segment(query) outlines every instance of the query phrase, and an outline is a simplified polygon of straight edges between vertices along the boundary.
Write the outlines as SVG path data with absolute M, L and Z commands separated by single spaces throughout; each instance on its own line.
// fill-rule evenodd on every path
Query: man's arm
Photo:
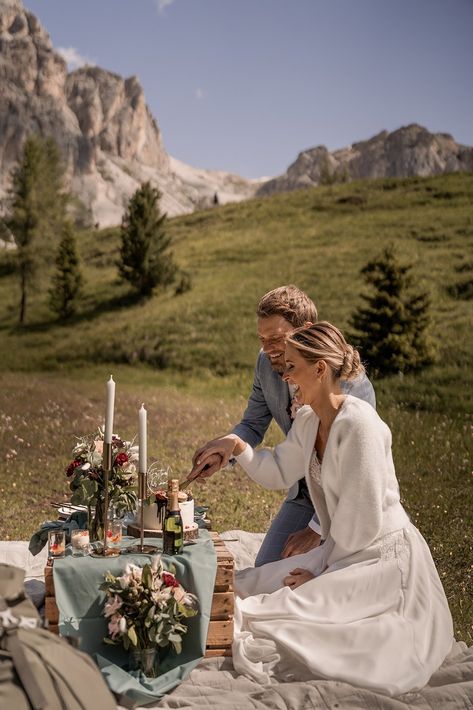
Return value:
M 248 443 L 254 448 L 261 443 L 273 417 L 269 409 L 263 390 L 261 382 L 260 372 L 264 355 L 261 351 L 256 362 L 253 384 L 246 408 L 240 423 L 233 428 L 232 432 Z
M 208 442 L 195 451 L 192 460 L 194 466 L 189 478 L 208 478 L 227 464 L 233 450 L 233 442 L 232 435 L 236 434 L 244 441 L 254 447 L 261 443 L 272 419 L 272 415 L 268 407 L 263 391 L 260 379 L 260 373 L 263 355 L 261 351 L 256 363 L 252 390 L 250 394 L 246 408 L 241 421 L 233 429 L 230 434 L 224 435 Z M 206 456 L 208 451 L 216 446 L 220 447 L 222 454 L 216 453 L 211 456 Z M 205 459 L 205 468 L 202 468 L 200 462 Z

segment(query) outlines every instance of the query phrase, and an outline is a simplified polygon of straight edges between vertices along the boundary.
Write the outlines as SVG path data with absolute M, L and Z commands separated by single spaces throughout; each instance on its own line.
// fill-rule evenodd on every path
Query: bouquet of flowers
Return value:
M 73 459 L 66 469 L 66 474 L 70 481 L 69 485 L 72 492 L 71 501 L 73 505 L 86 505 L 89 513 L 89 527 L 92 541 L 103 537 L 102 530 L 106 511 L 104 511 L 104 495 L 105 491 L 103 461 L 103 431 L 100 427 L 96 434 L 80 437 L 72 452 Z M 112 440 L 112 469 L 109 476 L 108 485 L 109 505 L 115 507 L 118 515 L 135 510 L 137 505 L 137 483 L 136 478 L 138 455 L 138 448 L 134 446 L 132 442 L 123 441 L 120 437 L 113 435 Z
M 105 581 L 99 588 L 106 593 L 104 614 L 108 621 L 108 636 L 103 640 L 110 644 L 122 644 L 126 650 L 142 650 L 171 645 L 178 654 L 182 649 L 182 636 L 188 631 L 183 619 L 195 616 L 198 612 L 198 601 L 196 596 L 187 592 L 176 578 L 173 567 L 170 571 L 164 570 L 160 555 L 155 555 L 151 562 L 141 567 L 129 563 L 123 574 L 117 577 L 109 572 L 105 574 Z

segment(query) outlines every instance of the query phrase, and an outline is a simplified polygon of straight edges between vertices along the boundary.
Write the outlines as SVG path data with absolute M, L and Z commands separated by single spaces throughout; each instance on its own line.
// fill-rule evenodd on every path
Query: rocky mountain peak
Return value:
M 161 207 L 171 215 L 190 212 L 197 207 L 210 205 L 216 191 L 221 203 L 243 199 L 253 195 L 256 190 L 256 183 L 227 173 L 197 170 L 177 161 L 171 161 L 164 147 L 160 130 L 146 103 L 143 89 L 135 76 L 125 78 L 96 66 L 86 66 L 68 74 L 65 61 L 54 49 L 48 34 L 34 15 L 27 11 L 19 0 L 0 0 L 0 126 L 0 196 L 6 192 L 13 167 L 21 155 L 22 147 L 27 136 L 33 133 L 55 137 L 64 158 L 70 189 L 77 194 L 89 212 L 91 220 L 103 226 L 120 223 L 124 208 L 130 196 L 144 180 L 149 180 L 163 192 Z
M 284 174 L 265 183 L 260 188 L 257 194 L 268 194 L 318 185 L 326 181 L 327 177 L 349 179 L 396 177 L 425 176 L 449 172 L 473 170 L 473 148 L 457 144 L 451 135 L 444 133 L 431 133 L 423 126 L 413 123 L 392 132 L 384 130 L 368 139 L 331 152 L 324 145 L 302 151 Z

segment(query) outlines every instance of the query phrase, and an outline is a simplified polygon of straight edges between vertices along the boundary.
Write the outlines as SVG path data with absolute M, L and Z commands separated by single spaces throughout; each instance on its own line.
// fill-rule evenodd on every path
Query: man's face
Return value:
M 266 317 L 258 317 L 257 324 L 258 336 L 263 350 L 269 359 L 273 370 L 280 374 L 284 373 L 285 367 L 285 336 L 294 331 L 294 326 L 280 315 L 273 315 Z

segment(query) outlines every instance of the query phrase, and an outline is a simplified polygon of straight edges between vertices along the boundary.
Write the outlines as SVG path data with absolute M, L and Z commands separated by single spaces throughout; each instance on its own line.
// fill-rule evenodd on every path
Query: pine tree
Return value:
M 66 319 L 75 314 L 77 300 L 81 292 L 82 286 L 82 279 L 79 259 L 74 231 L 70 223 L 66 223 L 63 228 L 63 233 L 58 249 L 55 261 L 56 269 L 52 279 L 52 285 L 49 292 L 50 296 L 50 306 L 60 319 Z
M 415 292 L 412 287 L 411 265 L 399 263 L 393 247 L 388 247 L 379 256 L 368 262 L 361 272 L 367 284 L 372 287 L 370 294 L 362 294 L 365 305 L 358 308 L 352 316 L 351 324 L 355 331 L 350 337 L 360 347 L 362 355 L 374 372 L 380 375 L 417 370 L 433 362 L 435 352 L 427 332 L 430 320 L 429 315 L 429 295 L 425 292 Z
M 66 195 L 62 192 L 62 170 L 58 149 L 52 139 L 44 140 L 36 136 L 31 136 L 25 142 L 22 158 L 13 173 L 9 214 L 5 222 L 13 237 L 17 249 L 16 254 L 17 258 L 16 269 L 20 282 L 20 299 L 19 320 L 22 325 L 26 317 L 27 297 L 35 283 L 42 263 L 48 260 L 54 235 L 65 214 Z
M 158 204 L 161 194 L 147 182 L 142 185 L 130 199 L 128 206 L 122 221 L 121 232 L 122 243 L 120 253 L 119 272 L 122 278 L 128 281 L 141 296 L 149 296 L 158 285 L 164 286 L 174 281 L 177 270 L 172 258 L 172 254 L 168 252 L 171 239 L 165 235 L 166 214 L 161 214 Z

